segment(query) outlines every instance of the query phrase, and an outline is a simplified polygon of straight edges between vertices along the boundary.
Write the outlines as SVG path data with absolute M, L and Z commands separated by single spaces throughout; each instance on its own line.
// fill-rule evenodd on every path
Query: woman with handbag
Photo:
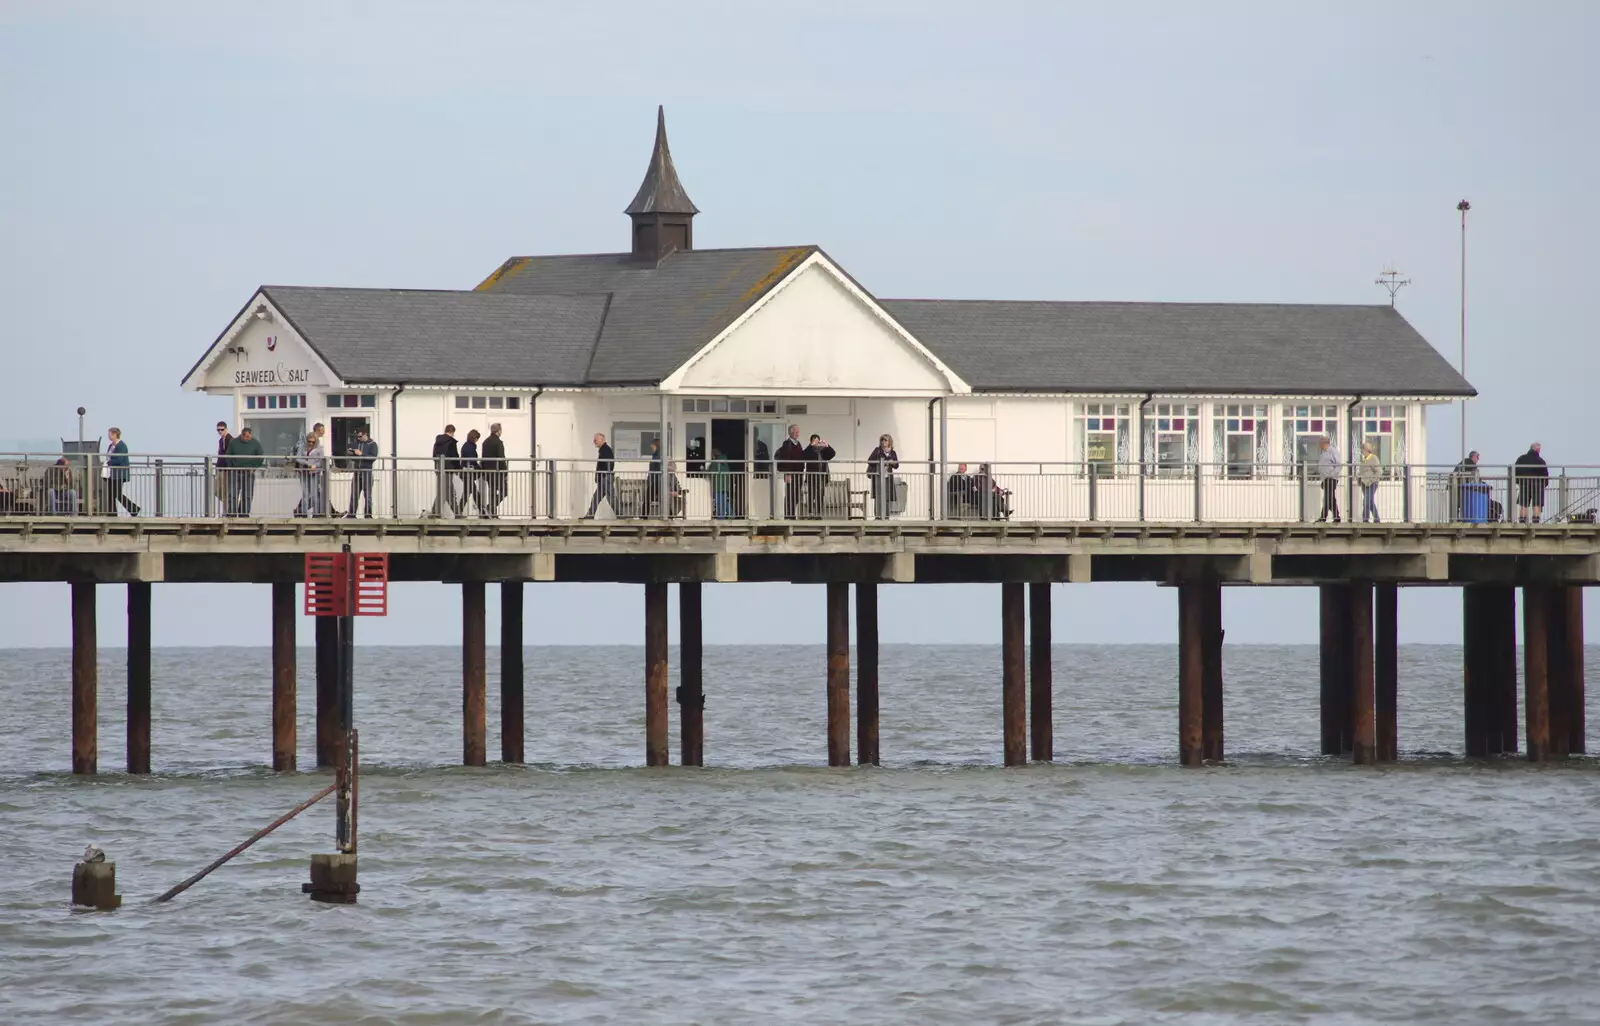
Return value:
M 900 467 L 899 457 L 894 448 L 892 437 L 887 433 L 880 436 L 878 444 L 869 455 L 868 462 L 869 483 L 874 501 L 875 518 L 887 519 L 895 505 L 897 484 L 892 473 Z

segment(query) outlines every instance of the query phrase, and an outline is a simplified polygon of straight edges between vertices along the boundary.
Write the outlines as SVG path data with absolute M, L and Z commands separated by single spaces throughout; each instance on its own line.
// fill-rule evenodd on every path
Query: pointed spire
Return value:
M 636 195 L 624 212 L 632 216 L 656 214 L 665 214 L 691 216 L 699 212 L 687 195 L 679 179 L 672 160 L 666 134 L 663 106 L 658 106 L 658 118 L 654 146 L 646 174 Z

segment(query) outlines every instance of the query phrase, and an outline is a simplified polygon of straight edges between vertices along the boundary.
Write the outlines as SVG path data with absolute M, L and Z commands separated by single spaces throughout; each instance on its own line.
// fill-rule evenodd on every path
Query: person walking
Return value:
M 252 429 L 245 426 L 230 443 L 226 454 L 228 461 L 228 488 L 225 515 L 231 517 L 250 517 L 256 474 L 264 463 L 264 449 L 261 442 L 253 437 Z
M 1528 451 L 1515 460 L 1514 473 L 1516 481 L 1516 518 L 1518 522 L 1540 523 L 1548 479 L 1548 467 L 1541 454 L 1542 444 L 1534 441 Z
M 1375 448 L 1371 441 L 1362 443 L 1360 462 L 1356 472 L 1357 483 L 1361 487 L 1363 499 L 1362 522 L 1380 523 L 1376 502 L 1376 495 L 1381 476 L 1381 471 Z
M 217 503 L 223 510 L 225 516 L 229 484 L 227 471 L 228 467 L 227 450 L 235 437 L 230 433 L 226 422 L 220 421 L 216 423 L 217 445 L 213 491 Z
M 784 514 L 787 519 L 794 519 L 800 498 L 806 469 L 805 447 L 800 440 L 800 427 L 790 423 L 785 441 L 780 445 L 776 455 L 776 470 L 783 475 L 785 487 Z
M 455 484 L 455 475 L 459 460 L 459 448 L 455 436 L 455 426 L 447 424 L 442 432 L 436 437 L 432 450 L 436 480 L 436 498 L 429 515 L 435 518 L 442 518 L 444 509 L 448 507 L 453 515 L 460 516 L 462 507 L 458 499 Z
M 507 494 L 508 476 L 504 443 L 501 436 L 502 426 L 499 422 L 489 425 L 490 434 L 482 441 L 480 465 L 483 471 L 482 478 L 488 509 L 486 515 L 491 518 L 498 517 L 498 509 Z
M 877 445 L 869 455 L 868 464 L 869 483 L 874 503 L 874 514 L 876 519 L 887 519 L 895 505 L 897 485 L 893 474 L 900 466 L 898 455 L 894 448 L 892 436 L 886 433 L 881 435 Z
M 826 487 L 829 475 L 828 463 L 836 456 L 835 450 L 819 434 L 811 434 L 809 443 L 803 451 L 805 463 L 806 495 L 805 515 L 812 518 L 821 518 L 824 513 Z
M 1341 523 L 1341 518 L 1337 496 L 1337 489 L 1340 473 L 1339 453 L 1328 436 L 1323 436 L 1319 443 L 1318 470 L 1323 499 L 1322 510 L 1317 522 L 1325 522 L 1331 517 L 1333 523 Z
M 357 428 L 353 442 L 347 450 L 352 470 L 350 497 L 346 518 L 356 518 L 358 501 L 364 499 L 364 517 L 372 518 L 373 467 L 378 453 L 378 446 L 370 437 L 366 429 Z
M 463 513 L 470 501 L 479 516 L 485 515 L 485 506 L 481 486 L 481 465 L 479 457 L 478 441 L 482 436 L 478 429 L 469 429 L 466 440 L 461 446 L 459 452 L 460 457 L 459 472 L 463 486 L 462 491 L 461 506 Z
M 615 486 L 614 467 L 615 459 L 613 450 L 602 433 L 596 433 L 592 440 L 597 449 L 594 477 L 595 488 L 588 509 L 583 518 L 590 519 L 595 517 L 599 504 L 604 499 L 610 506 L 615 517 L 617 504 Z
M 128 447 L 119 428 L 113 427 L 107 431 L 109 441 L 107 462 L 102 471 L 104 487 L 104 498 L 99 511 L 104 515 L 116 515 L 114 504 L 119 504 L 132 516 L 140 515 L 141 507 L 123 494 L 123 489 L 129 481 L 131 472 Z

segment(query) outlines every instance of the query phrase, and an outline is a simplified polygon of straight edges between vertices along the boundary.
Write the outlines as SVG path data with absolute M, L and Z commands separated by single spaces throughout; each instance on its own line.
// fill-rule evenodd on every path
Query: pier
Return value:
M 880 587 L 943 583 L 990 583 L 1000 588 L 1002 656 L 993 681 L 1003 726 L 996 746 L 1008 767 L 1060 757 L 1050 732 L 1053 708 L 1072 709 L 1071 689 L 1054 694 L 1049 613 L 1053 586 L 1087 587 L 1101 581 L 1149 582 L 1178 589 L 1177 762 L 1195 767 L 1225 760 L 1222 588 L 1312 586 L 1319 588 L 1321 752 L 1363 765 L 1397 760 L 1397 594 L 1401 587 L 1455 587 L 1462 595 L 1464 754 L 1471 758 L 1520 755 L 1536 763 L 1585 753 L 1582 589 L 1600 582 L 1600 530 L 1591 524 L 1172 524 L 969 521 L 703 521 L 283 520 L 16 517 L 0 519 L 0 582 L 55 581 L 72 589 L 72 772 L 97 773 L 96 605 L 104 584 L 126 587 L 129 637 L 128 773 L 150 773 L 150 689 L 150 613 L 164 583 L 271 583 L 272 665 L 262 675 L 272 694 L 270 762 L 277 771 L 295 770 L 295 592 L 306 552 L 340 548 L 388 554 L 391 580 L 435 582 L 460 589 L 462 614 L 462 763 L 486 763 L 485 588 L 495 582 L 502 588 L 501 761 L 524 759 L 524 687 L 531 686 L 520 660 L 525 589 L 549 582 L 620 582 L 643 586 L 644 766 L 669 766 L 668 717 L 676 704 L 682 727 L 678 764 L 704 763 L 701 589 L 703 584 L 773 581 L 825 584 L 826 654 L 817 669 L 818 700 L 826 703 L 828 765 L 879 764 L 878 603 Z M 316 622 L 317 765 L 338 759 L 334 634 Z M 668 693 L 668 587 L 680 589 L 680 688 Z M 1516 616 L 1522 615 L 1525 737 L 1518 737 Z M 852 704 L 850 629 L 853 603 L 857 685 Z

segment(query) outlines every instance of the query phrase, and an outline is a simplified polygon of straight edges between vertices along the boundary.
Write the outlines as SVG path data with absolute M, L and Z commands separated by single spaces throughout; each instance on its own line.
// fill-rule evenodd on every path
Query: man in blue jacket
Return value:
M 365 498 L 364 517 L 372 518 L 372 498 L 373 466 L 378 454 L 378 444 L 370 438 L 366 430 L 358 429 L 347 453 L 353 469 L 349 507 L 346 518 L 355 518 L 359 498 Z
M 110 444 L 103 479 L 104 484 L 102 508 L 97 511 L 103 515 L 115 516 L 116 512 L 113 503 L 121 504 L 131 516 L 138 516 L 141 510 L 137 504 L 121 493 L 130 477 L 129 451 L 119 428 L 113 427 L 107 431 Z

